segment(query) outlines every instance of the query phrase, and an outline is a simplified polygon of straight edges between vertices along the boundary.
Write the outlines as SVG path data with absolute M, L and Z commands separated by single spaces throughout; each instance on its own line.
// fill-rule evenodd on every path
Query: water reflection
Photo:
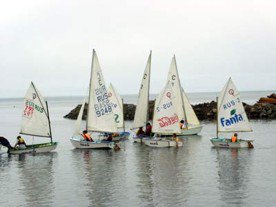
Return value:
M 242 149 L 212 149 L 217 151 L 218 174 L 219 176 L 219 188 L 221 196 L 221 201 L 226 203 L 226 205 L 245 206 L 245 200 L 248 196 L 247 191 L 247 184 L 250 178 L 248 174 L 250 170 L 251 160 L 251 156 L 252 150 Z
M 44 206 L 42 205 L 48 206 L 53 204 L 53 199 L 54 195 L 53 190 L 54 186 L 53 169 L 52 171 L 53 163 L 53 158 L 57 156 L 56 152 L 51 153 L 34 155 L 26 154 L 22 154 L 18 156 L 18 165 L 19 181 L 22 187 L 20 191 L 24 196 L 26 204 L 29 206 Z
M 115 206 L 123 203 L 124 197 L 125 182 L 124 182 L 126 174 L 125 159 L 124 151 L 120 151 L 116 152 L 112 150 L 72 150 L 75 168 L 74 169 L 79 177 L 80 183 L 84 184 L 82 191 L 85 196 L 82 196 L 89 206 L 103 206 L 101 205 Z
M 189 156 L 186 152 L 186 148 L 185 147 L 177 149 L 175 148 L 160 148 L 160 149 L 143 146 L 135 146 L 136 166 L 136 175 L 138 179 L 138 196 L 140 200 L 140 205 L 144 206 L 165 205 L 169 205 L 174 206 L 181 205 L 185 204 L 188 196 L 187 191 L 189 184 L 189 173 L 188 164 Z

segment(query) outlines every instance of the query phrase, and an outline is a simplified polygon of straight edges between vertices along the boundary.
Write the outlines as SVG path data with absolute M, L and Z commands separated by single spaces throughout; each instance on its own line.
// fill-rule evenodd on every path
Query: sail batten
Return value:
M 148 58 L 146 66 L 142 79 L 140 87 L 138 99 L 137 103 L 136 108 L 133 125 L 132 124 L 132 128 L 137 128 L 145 126 L 148 120 L 148 110 L 149 100 L 150 80 L 151 60 L 151 52 Z
M 108 132 L 118 132 L 117 127 L 113 117 L 114 117 L 113 111 L 109 100 L 108 95 L 107 89 L 105 84 L 98 58 L 95 50 L 93 50 L 93 54 L 92 61 L 90 81 L 89 94 L 88 115 L 87 116 L 87 131 Z
M 20 134 L 43 137 L 51 137 L 50 124 L 46 103 L 43 97 L 32 82 L 31 83 L 27 92 L 24 99 L 24 110 L 23 108 L 21 127 Z
M 231 78 L 230 77 L 228 81 L 226 84 L 220 94 L 218 100 L 218 113 L 217 120 L 218 128 L 218 132 L 248 132 L 252 131 L 252 129 L 249 124 L 249 122 L 242 103 L 240 99 L 240 95 Z

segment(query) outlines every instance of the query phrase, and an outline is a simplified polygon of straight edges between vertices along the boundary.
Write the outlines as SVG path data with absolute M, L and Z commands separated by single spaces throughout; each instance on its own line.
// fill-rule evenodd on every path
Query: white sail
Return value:
M 176 102 L 176 97 L 169 81 L 168 81 L 166 85 L 155 101 L 154 113 L 153 122 L 153 126 L 152 131 L 155 133 L 161 134 L 172 133 L 180 133 L 181 131 L 179 124 L 180 120 L 177 113 L 177 109 L 175 107 Z
M 252 131 L 252 130 L 249 124 L 248 119 L 246 114 L 242 103 L 240 99 L 240 95 L 231 78 L 230 78 L 224 87 L 218 98 L 218 132 L 237 132 L 239 131 L 243 132 Z
M 186 115 L 188 125 L 188 129 L 189 129 L 200 126 L 200 123 L 190 103 L 186 94 L 182 88 L 183 93 L 181 94 L 183 95 L 184 107 Z
M 45 137 L 51 137 L 49 121 L 48 117 L 48 113 L 45 100 L 39 92 L 35 87 L 33 83 L 31 81 L 31 84 L 25 96 L 24 101 L 24 107 L 22 116 L 21 129 L 20 133 L 29 135 Z
M 186 116 L 185 114 L 182 93 L 182 89 L 178 73 L 175 56 L 174 56 L 171 63 L 170 68 L 168 75 L 167 81 L 169 81 L 170 82 L 176 98 L 175 99 L 176 105 L 175 107 L 177 111 L 178 117 L 179 115 L 180 120 L 184 120 L 186 126 L 187 123 Z
M 114 119 L 118 128 L 122 128 L 124 125 L 123 107 L 123 104 L 122 99 L 119 94 L 118 94 L 116 90 L 110 82 L 110 85 L 108 89 L 108 95 L 112 108 L 114 115 Z
M 139 92 L 139 94 L 136 108 L 134 120 L 132 128 L 137 128 L 145 126 L 148 120 L 148 110 L 149 96 L 150 80 L 151 60 L 151 52 L 148 58 L 147 63 L 143 76 Z
M 85 99 L 84 99 L 79 112 L 77 119 L 75 123 L 75 128 L 74 135 L 78 135 L 82 133 L 81 126 L 82 118 L 84 110 L 85 104 Z
M 87 121 L 87 130 L 91 131 L 104 132 L 118 132 L 116 124 L 114 120 L 114 116 L 111 105 L 109 101 L 107 90 L 99 63 L 97 55 L 94 49 L 93 54 L 91 70 L 90 84 L 89 93 L 89 101 Z

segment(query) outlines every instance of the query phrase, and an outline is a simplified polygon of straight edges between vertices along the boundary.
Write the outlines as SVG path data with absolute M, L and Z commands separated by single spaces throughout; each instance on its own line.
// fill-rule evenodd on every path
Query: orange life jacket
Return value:
M 183 123 L 179 123 L 180 130 L 181 129 L 182 129 L 184 125 Z
M 237 137 L 236 136 L 232 136 L 231 141 L 233 142 L 237 142 Z
M 91 138 L 90 134 L 86 133 L 87 134 L 83 134 L 84 139 L 87 141 L 91 141 Z

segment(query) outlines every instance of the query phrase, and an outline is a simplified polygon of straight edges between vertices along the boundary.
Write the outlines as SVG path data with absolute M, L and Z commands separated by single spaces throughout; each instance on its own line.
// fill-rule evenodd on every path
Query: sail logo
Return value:
M 232 109 L 230 113 L 231 117 L 229 118 L 224 118 L 224 117 L 220 119 L 221 124 L 224 128 L 226 126 L 228 127 L 234 124 L 236 124 L 240 122 L 244 121 L 244 120 L 241 114 L 236 114 L 236 109 L 233 109 L 233 111 Z
M 25 108 L 23 112 L 23 115 L 28 118 L 32 118 L 32 116 L 34 112 L 34 110 L 39 111 L 37 112 L 43 113 L 44 110 L 42 109 L 44 108 L 34 103 L 30 100 L 26 100 L 25 104 Z
M 175 115 L 171 117 L 163 117 L 157 120 L 159 123 L 159 125 L 161 128 L 169 126 L 179 122 L 179 118 L 178 118 L 177 114 L 173 114 Z

